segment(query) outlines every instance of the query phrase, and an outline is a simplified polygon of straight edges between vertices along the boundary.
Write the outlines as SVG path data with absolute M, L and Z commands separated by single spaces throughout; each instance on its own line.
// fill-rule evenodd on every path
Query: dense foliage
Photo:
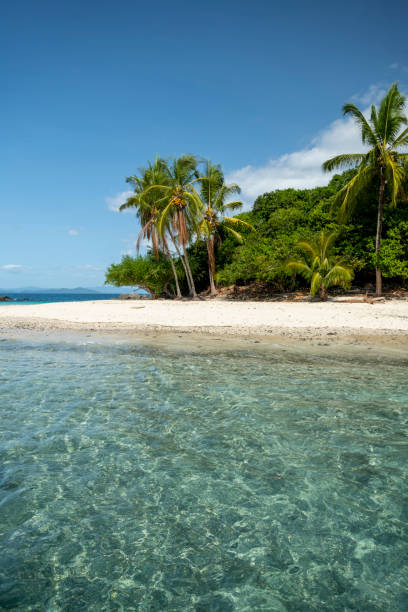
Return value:
M 382 264 L 380 256 L 382 237 L 382 227 L 386 194 L 390 197 L 390 206 L 396 206 L 398 196 L 404 196 L 404 184 L 407 172 L 408 156 L 406 149 L 408 145 L 408 120 L 405 114 L 406 98 L 398 89 L 398 83 L 394 82 L 382 100 L 378 108 L 372 104 L 369 120 L 367 119 L 359 108 L 350 102 L 343 105 L 343 114 L 351 117 L 359 130 L 362 144 L 370 147 L 368 151 L 357 153 L 342 153 L 324 162 L 323 169 L 328 172 L 337 169 L 353 168 L 357 170 L 354 176 L 336 196 L 336 203 L 340 204 L 340 215 L 344 220 L 350 217 L 356 207 L 361 206 L 360 194 L 375 183 L 378 189 L 378 200 L 375 251 L 376 271 L 376 292 L 379 297 L 382 293 Z
M 242 227 L 253 230 L 251 226 L 243 220 L 225 215 L 228 210 L 236 210 L 242 207 L 242 202 L 229 199 L 231 195 L 240 193 L 239 185 L 226 185 L 221 167 L 208 161 L 200 160 L 195 156 L 186 154 L 171 160 L 159 157 L 138 170 L 136 174 L 125 179 L 133 186 L 133 192 L 119 210 L 133 209 L 141 225 L 136 245 L 138 253 L 142 239 L 147 239 L 151 246 L 151 252 L 146 258 L 124 258 L 120 264 L 114 264 L 109 268 L 106 283 L 123 284 L 125 278 L 133 278 L 133 283 L 146 288 L 159 278 L 163 289 L 160 293 L 169 293 L 168 287 L 174 284 L 174 296 L 181 300 L 183 293 L 181 285 L 184 276 L 189 297 L 197 298 L 196 281 L 202 279 L 202 265 L 198 258 L 200 241 L 204 241 L 207 249 L 208 272 L 211 295 L 217 295 L 217 290 L 214 280 L 216 267 L 215 248 L 222 241 L 221 237 L 227 230 L 238 242 L 242 242 L 242 236 L 237 230 Z M 190 265 L 190 252 L 195 237 L 195 261 Z M 174 283 L 161 274 L 170 266 Z M 156 287 L 151 290 L 152 297 L 158 292 Z
M 163 257 L 156 258 L 151 252 L 145 256 L 139 256 L 134 258 L 128 255 L 123 256 L 122 261 L 118 264 L 112 264 L 108 269 L 106 275 L 106 283 L 117 287 L 130 285 L 134 285 L 147 290 L 152 298 L 168 294 L 173 291 L 172 282 L 173 278 L 171 266 Z
M 343 106 L 344 114 L 351 116 L 360 130 L 362 143 L 370 150 L 360 153 L 343 153 L 323 163 L 323 170 L 346 169 L 342 174 L 335 175 L 327 186 L 300 190 L 291 189 L 272 191 L 257 198 L 250 212 L 228 217 L 228 211 L 239 210 L 243 204 L 230 196 L 241 193 L 238 184 L 226 185 L 221 167 L 191 155 L 182 155 L 171 160 L 158 157 L 127 180 L 134 187 L 134 193 L 120 209 L 133 208 L 141 226 L 137 249 L 142 238 L 150 240 L 152 252 L 143 257 L 125 257 L 120 264 L 112 265 L 107 272 L 106 282 L 117 285 L 138 285 L 148 289 L 152 296 L 167 294 L 179 298 L 186 294 L 195 298 L 198 291 L 209 290 L 211 295 L 217 295 L 217 285 L 242 285 L 261 282 L 272 290 L 287 291 L 310 281 L 312 295 L 318 291 L 325 297 L 328 286 L 348 287 L 353 276 L 357 284 L 376 283 L 376 295 L 381 295 L 383 277 L 393 284 L 406 285 L 408 277 L 408 209 L 406 205 L 408 157 L 408 120 L 404 113 L 406 100 L 394 82 L 378 107 L 372 106 L 370 119 L 366 119 L 358 107 L 349 103 Z M 305 249 L 314 255 L 313 261 L 304 257 Z
M 336 232 L 338 236 L 334 249 L 335 255 L 341 256 L 355 272 L 355 283 L 359 285 L 375 282 L 375 270 L 376 266 L 375 245 L 377 196 L 375 183 L 360 196 L 361 205 L 346 224 L 340 224 L 333 203 L 337 193 L 350 179 L 355 171 L 349 170 L 340 175 L 335 175 L 327 187 L 304 190 L 278 190 L 258 197 L 251 212 L 240 215 L 253 224 L 257 231 L 256 235 L 248 235 L 243 245 L 232 246 L 218 277 L 219 282 L 226 284 L 245 284 L 255 281 L 266 281 L 274 290 L 287 290 L 295 287 L 285 268 L 288 259 L 302 255 L 296 244 L 303 240 L 310 240 L 323 229 Z M 408 278 L 408 207 L 405 201 L 398 201 L 396 207 L 385 207 L 383 230 L 384 237 L 380 254 L 383 276 L 395 285 L 405 286 Z M 303 285 L 302 280 L 297 278 L 295 283 Z M 224 251 L 229 246 L 224 244 Z
M 273 291 L 285 291 L 300 287 L 307 288 L 308 283 L 299 276 L 295 278 L 286 271 L 287 260 L 303 255 L 297 244 L 303 240 L 312 240 L 322 229 L 337 232 L 338 236 L 334 248 L 334 254 L 342 257 L 354 269 L 356 285 L 363 286 L 367 283 L 374 283 L 376 266 L 375 245 L 377 197 L 375 184 L 360 195 L 361 205 L 346 224 L 339 224 L 336 211 L 332 206 L 336 193 L 352 178 L 354 171 L 350 170 L 333 177 L 328 186 L 302 190 L 288 189 L 266 193 L 257 198 L 251 211 L 239 214 L 240 218 L 252 224 L 257 232 L 241 229 L 244 239 L 242 244 L 220 229 L 222 241 L 216 249 L 217 273 L 216 280 L 221 285 L 239 284 L 243 285 L 258 281 L 266 282 Z M 381 255 L 382 272 L 389 284 L 408 287 L 408 204 L 400 199 L 395 207 L 385 206 Z M 156 296 L 166 285 L 169 292 L 173 291 L 170 266 L 165 266 L 168 275 L 161 276 L 157 270 L 164 268 L 164 263 L 157 264 L 151 254 L 145 257 L 133 258 L 126 256 L 121 264 L 110 266 L 107 278 L 110 284 L 123 285 L 139 285 L 150 288 Z M 199 240 L 187 248 L 198 291 L 206 290 L 209 284 L 206 243 Z M 161 278 L 161 284 L 147 280 L 148 269 L 154 279 Z M 146 267 L 142 267 L 140 261 L 145 261 Z

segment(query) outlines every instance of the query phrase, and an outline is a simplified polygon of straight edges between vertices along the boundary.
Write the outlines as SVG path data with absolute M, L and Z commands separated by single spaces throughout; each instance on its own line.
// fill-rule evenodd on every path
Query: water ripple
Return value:
M 2 342 L 0 348 L 1 409 L 0 476 L 0 608 L 7 610 L 56 610 L 311 611 L 402 611 L 408 609 L 407 369 L 394 364 L 335 363 L 324 359 L 295 358 L 281 352 L 266 357 L 240 353 L 188 354 L 110 346 Z

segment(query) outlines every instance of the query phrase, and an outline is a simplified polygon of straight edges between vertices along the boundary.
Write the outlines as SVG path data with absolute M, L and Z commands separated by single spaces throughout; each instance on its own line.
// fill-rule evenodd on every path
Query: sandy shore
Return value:
M 322 303 L 316 302 L 291 303 L 287 302 L 181 301 L 138 301 L 101 300 L 97 301 L 55 303 L 35 305 L 0 305 L 0 326 L 3 330 L 12 328 L 52 330 L 61 329 L 113 330 L 156 331 L 190 331 L 234 335 L 282 335 L 294 337 L 328 335 L 359 335 L 363 336 L 392 335 L 408 339 L 408 301 L 388 301 L 376 304 L 331 302 Z

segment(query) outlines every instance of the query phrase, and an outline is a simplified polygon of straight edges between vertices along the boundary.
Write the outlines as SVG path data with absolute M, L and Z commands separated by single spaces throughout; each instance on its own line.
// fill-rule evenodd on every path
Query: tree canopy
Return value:
M 383 277 L 389 284 L 406 287 L 408 280 L 408 211 L 407 200 L 408 136 L 407 119 L 404 113 L 406 100 L 394 82 L 378 107 L 372 106 L 369 120 L 354 104 L 346 103 L 343 108 L 344 113 L 353 117 L 360 129 L 362 143 L 367 150 L 359 153 L 344 153 L 326 161 L 323 166 L 328 172 L 340 167 L 344 172 L 333 176 L 327 186 L 310 189 L 284 189 L 261 194 L 248 212 L 233 215 L 242 207 L 239 185 L 226 185 L 221 166 L 188 154 L 170 159 L 158 158 L 127 179 L 135 191 L 121 208 L 134 208 L 141 226 L 137 248 L 142 238 L 150 241 L 150 249 L 145 256 L 123 258 L 121 263 L 109 266 L 106 281 L 118 285 L 140 285 L 150 290 L 152 296 L 164 294 L 180 298 L 187 293 L 194 297 L 205 290 L 215 296 L 218 287 L 225 285 L 247 285 L 260 281 L 271 291 L 285 291 L 304 287 L 316 270 L 304 257 L 302 250 L 308 244 L 319 250 L 319 237 L 336 236 L 325 264 L 327 271 L 320 266 L 320 287 L 336 284 L 346 287 L 354 275 L 354 283 L 362 286 L 376 283 L 377 294 L 381 293 Z M 329 268 L 341 266 L 329 275 Z M 295 273 L 303 266 L 303 276 Z M 299 265 L 287 266 L 290 261 Z
M 221 220 L 218 230 L 223 241 L 215 246 L 215 256 L 217 268 L 216 279 L 220 286 L 236 284 L 247 285 L 256 282 L 264 282 L 271 291 L 286 291 L 307 286 L 307 281 L 299 276 L 295 277 L 286 270 L 287 261 L 303 256 L 297 244 L 304 240 L 313 240 L 321 230 L 338 233 L 332 255 L 340 257 L 354 270 L 354 284 L 362 287 L 375 283 L 376 254 L 375 247 L 377 192 L 375 183 L 360 194 L 361 204 L 345 223 L 340 223 L 333 203 L 337 194 L 350 180 L 357 171 L 348 170 L 333 177 L 327 186 L 300 190 L 290 189 L 273 191 L 259 196 L 250 211 L 238 214 L 238 218 L 252 225 L 256 232 L 242 227 L 243 242 L 239 243 L 232 235 L 227 232 Z M 408 288 L 408 206 L 397 198 L 397 207 L 390 206 L 390 194 L 386 195 L 386 205 L 384 209 L 381 261 L 384 282 L 396 286 Z M 203 238 L 193 240 L 187 249 L 193 275 L 199 292 L 206 290 L 209 285 L 207 246 Z M 180 258 L 174 256 L 179 273 L 181 286 L 185 292 L 188 288 Z M 175 292 L 173 281 L 169 280 L 168 291 Z M 130 282 L 128 277 L 122 284 L 139 284 L 137 280 Z M 151 256 L 146 254 L 150 266 L 155 265 Z
M 378 184 L 378 201 L 375 251 L 376 255 L 376 289 L 377 295 L 381 295 L 382 289 L 382 276 L 381 271 L 382 265 L 380 257 L 382 233 L 383 214 L 386 192 L 388 192 L 390 204 L 396 207 L 398 195 L 406 199 L 403 187 L 406 176 L 406 167 L 408 159 L 408 155 L 405 151 L 408 144 L 408 128 L 404 128 L 408 121 L 405 112 L 406 97 L 398 90 L 398 84 L 394 83 L 381 102 L 378 109 L 372 104 L 369 121 L 355 104 L 347 103 L 343 106 L 343 113 L 352 117 L 360 130 L 362 144 L 369 147 L 368 152 L 356 153 L 346 153 L 338 155 L 326 161 L 323 165 L 323 170 L 330 171 L 336 169 L 357 168 L 357 172 L 343 188 L 336 195 L 334 203 L 340 205 L 340 219 L 345 219 L 351 215 L 356 206 L 361 206 L 361 192 L 374 184 Z

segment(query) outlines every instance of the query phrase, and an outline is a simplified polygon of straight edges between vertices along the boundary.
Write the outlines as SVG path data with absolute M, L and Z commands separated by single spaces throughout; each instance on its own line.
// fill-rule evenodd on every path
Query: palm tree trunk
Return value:
M 176 287 L 176 294 L 178 299 L 181 299 L 182 297 L 179 284 L 177 272 L 174 263 L 173 259 L 170 254 L 169 256 L 171 265 L 175 281 Z
M 209 270 L 210 290 L 210 295 L 214 296 L 217 295 L 217 292 L 214 281 L 215 267 L 214 244 L 213 240 L 211 238 L 206 238 L 206 242 L 208 255 L 208 266 Z
M 179 285 L 178 277 L 174 262 L 170 252 L 166 241 L 164 239 L 164 245 L 166 253 L 167 256 L 170 262 L 176 286 L 176 295 L 179 300 L 182 296 Z
M 195 290 L 195 288 L 193 292 L 193 282 L 190 268 L 188 258 L 186 252 L 184 252 L 183 256 L 182 254 L 182 259 L 186 275 L 186 277 L 189 289 L 189 296 L 193 296 Z
M 184 253 L 185 261 L 188 272 L 190 279 L 191 285 L 192 297 L 196 298 L 198 296 L 197 295 L 193 278 L 190 266 L 186 248 L 184 246 Z
M 171 231 L 169 229 L 169 233 L 174 246 L 180 259 L 183 266 L 188 286 L 190 296 L 193 292 L 189 274 L 187 268 L 184 257 L 180 250 L 175 238 Z
M 376 239 L 375 252 L 377 257 L 376 270 L 376 296 L 380 297 L 382 294 L 382 278 L 381 269 L 378 261 L 381 245 L 382 224 L 383 212 L 384 199 L 385 183 L 384 171 L 381 166 L 380 173 L 380 184 L 378 206 L 377 229 L 376 235 Z
M 217 294 L 217 292 L 214 281 L 214 277 L 210 264 L 209 267 L 209 271 L 210 289 L 210 295 L 212 296 L 216 296 Z

